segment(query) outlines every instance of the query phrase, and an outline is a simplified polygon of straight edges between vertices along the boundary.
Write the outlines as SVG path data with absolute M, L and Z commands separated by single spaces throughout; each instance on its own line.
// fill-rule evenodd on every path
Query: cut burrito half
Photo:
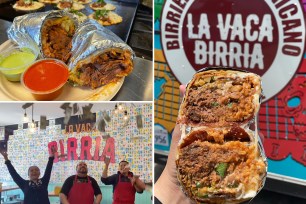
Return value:
M 94 89 L 106 84 L 119 81 L 122 77 L 126 76 L 132 72 L 133 68 L 133 62 L 132 57 L 133 53 L 127 49 L 113 48 L 109 48 L 102 51 L 98 50 L 84 59 L 79 61 L 70 73 L 69 77 L 69 81 L 82 86 L 86 86 L 90 87 Z
M 195 74 L 193 78 L 187 86 L 186 89 L 186 93 L 179 111 L 178 122 L 181 124 L 187 124 L 192 127 L 203 126 L 220 127 L 235 124 L 244 124 L 250 121 L 259 108 L 261 92 L 261 77 L 255 74 L 230 69 L 212 68 Z
M 191 132 L 181 139 L 178 149 L 178 153 L 176 163 L 178 175 L 178 179 L 185 193 L 193 200 L 197 203 L 240 203 L 253 198 L 262 187 L 266 176 L 267 166 L 262 150 L 257 142 L 252 141 L 253 136 L 251 131 L 247 132 L 237 125 L 236 127 L 218 129 L 214 128 L 194 128 Z

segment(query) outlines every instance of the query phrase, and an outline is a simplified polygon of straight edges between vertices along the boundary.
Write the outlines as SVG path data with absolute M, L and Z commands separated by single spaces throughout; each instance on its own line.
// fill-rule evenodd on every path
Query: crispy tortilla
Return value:
M 17 1 L 13 6 L 13 8 L 17 10 L 24 11 L 32 11 L 37 10 L 45 6 L 44 5 L 43 3 L 33 1 L 32 4 L 33 5 L 27 6 L 18 6 Z
M 107 3 L 105 6 L 99 7 L 94 7 L 93 4 L 95 3 L 91 3 L 89 6 L 94 10 L 111 10 L 111 11 L 116 9 L 116 6 L 112 4 Z
M 92 0 L 83 0 L 85 1 L 79 0 L 74 0 L 74 2 L 81 4 L 87 4 L 92 2 Z
M 65 17 L 56 18 L 52 18 L 45 20 L 42 26 L 41 31 L 41 43 L 42 43 L 41 47 L 42 51 L 44 57 L 55 58 L 63 61 L 67 63 L 71 55 L 72 41 L 73 36 L 75 32 L 76 28 L 74 21 L 67 16 L 63 16 Z
M 69 9 L 77 10 L 76 11 L 84 9 L 86 7 L 84 5 L 77 3 L 72 3 L 72 8 L 70 7 Z M 61 3 L 61 2 L 57 4 L 57 8 L 58 8 L 62 10 L 66 8 L 69 8 L 67 7 L 63 7 Z
M 124 50 L 117 48 L 111 48 L 103 51 L 103 52 L 99 51 L 82 60 L 77 63 L 75 67 L 70 73 L 69 77 L 69 81 L 81 86 L 85 86 L 90 87 L 93 89 L 100 87 L 100 86 L 119 81 L 122 77 L 126 76 L 132 72 L 133 68 L 132 53 L 128 50 Z
M 94 17 L 94 13 L 89 15 L 88 17 L 97 21 L 98 21 L 98 23 L 104 26 L 107 26 L 121 23 L 123 19 L 121 19 L 123 18 L 114 12 L 110 11 L 108 14 L 108 16 L 107 20 L 103 20 L 95 19 Z

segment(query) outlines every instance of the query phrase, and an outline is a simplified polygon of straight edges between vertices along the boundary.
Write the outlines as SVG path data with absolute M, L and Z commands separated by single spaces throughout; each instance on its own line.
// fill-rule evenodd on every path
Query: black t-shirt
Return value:
M 65 181 L 61 189 L 61 193 L 65 194 L 67 197 L 74 183 L 75 177 L 75 175 L 72 176 L 68 177 Z M 100 188 L 97 183 L 97 181 L 93 178 L 89 176 L 88 176 L 94 190 L 94 195 L 96 196 L 100 194 L 102 194 Z M 86 183 L 88 182 L 88 178 L 86 177 L 81 177 L 77 176 L 77 182 Z

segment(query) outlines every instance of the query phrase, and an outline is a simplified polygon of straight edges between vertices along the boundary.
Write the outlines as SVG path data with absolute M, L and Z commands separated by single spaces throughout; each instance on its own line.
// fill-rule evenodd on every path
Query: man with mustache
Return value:
M 97 183 L 97 181 L 93 178 L 87 175 L 88 171 L 86 162 L 79 162 L 76 168 L 77 174 L 71 176 L 66 179 L 61 190 L 60 195 L 60 200 L 62 204 L 100 204 L 100 203 L 102 199 L 102 194 L 100 188 Z
M 145 186 L 144 182 L 139 179 L 139 176 L 133 175 L 133 174 L 130 170 L 129 164 L 128 162 L 123 160 L 119 164 L 119 171 L 115 174 L 111 176 L 108 177 L 107 173 L 109 164 L 110 163 L 110 159 L 106 157 L 104 161 L 105 163 L 105 167 L 102 173 L 101 181 L 106 185 L 113 185 L 113 204 L 134 204 L 135 200 L 135 193 L 141 193 L 145 190 Z

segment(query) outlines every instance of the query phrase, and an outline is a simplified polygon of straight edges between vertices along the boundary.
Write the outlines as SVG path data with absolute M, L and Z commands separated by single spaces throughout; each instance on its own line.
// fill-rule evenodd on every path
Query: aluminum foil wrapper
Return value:
M 94 20 L 88 19 L 81 24 L 77 30 L 73 38 L 72 43 L 72 56 L 68 64 L 69 70 L 73 70 L 78 62 L 88 57 L 94 53 L 103 52 L 110 48 L 118 48 L 124 50 L 129 50 L 132 54 L 132 60 L 135 56 L 135 53 L 133 51 L 124 41 L 111 31 L 105 28 Z
M 41 34 L 40 36 L 42 26 L 44 22 L 46 19 L 63 17 L 64 16 L 69 16 L 74 22 L 77 28 L 79 24 L 79 23 L 78 19 L 72 14 L 66 11 L 60 10 L 52 10 L 54 11 L 41 12 L 37 12 L 28 14 L 21 16 L 16 17 L 13 22 L 13 23 L 9 29 L 7 30 L 8 38 L 13 41 L 17 44 L 22 47 L 29 47 L 35 50 L 40 51 L 41 45 Z

